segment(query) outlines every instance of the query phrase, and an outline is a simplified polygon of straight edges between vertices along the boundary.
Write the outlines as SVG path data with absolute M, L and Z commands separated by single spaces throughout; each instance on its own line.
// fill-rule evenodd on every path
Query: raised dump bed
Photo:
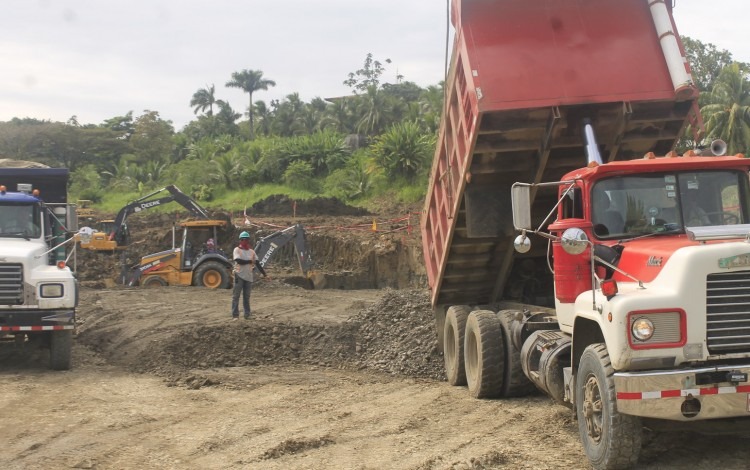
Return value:
M 515 300 L 538 305 L 552 304 L 551 289 L 534 287 L 543 282 L 546 252 L 529 252 L 523 259 L 514 258 L 510 187 L 515 182 L 555 181 L 568 171 L 587 165 L 581 126 L 584 118 L 592 119 L 601 154 L 606 161 L 640 158 L 649 151 L 664 155 L 672 149 L 688 122 L 700 129 L 697 94 L 672 17 L 672 4 L 642 0 L 600 0 L 587 2 L 564 0 L 453 0 L 452 21 L 456 31 L 450 72 L 446 85 L 447 101 L 433 164 L 422 222 L 423 247 L 433 305 L 492 303 L 501 300 Z M 535 203 L 533 216 L 540 224 L 554 203 L 554 191 L 539 190 L 535 196 L 538 202 L 549 199 L 550 204 Z

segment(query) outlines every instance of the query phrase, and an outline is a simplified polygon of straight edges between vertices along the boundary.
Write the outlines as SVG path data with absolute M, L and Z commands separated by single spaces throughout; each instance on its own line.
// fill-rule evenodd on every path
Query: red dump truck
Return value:
M 750 424 L 750 207 L 750 159 L 726 155 L 721 141 L 679 156 L 672 150 L 688 125 L 697 130 L 703 127 L 697 107 L 697 93 L 672 16 L 672 2 L 642 0 L 579 2 L 560 0 L 453 0 L 452 11 L 455 41 L 446 90 L 446 102 L 421 225 L 424 253 L 439 342 L 443 350 L 449 383 L 467 386 L 474 397 L 515 397 L 541 390 L 576 412 L 583 448 L 594 468 L 628 468 L 639 460 L 642 425 L 729 428 Z

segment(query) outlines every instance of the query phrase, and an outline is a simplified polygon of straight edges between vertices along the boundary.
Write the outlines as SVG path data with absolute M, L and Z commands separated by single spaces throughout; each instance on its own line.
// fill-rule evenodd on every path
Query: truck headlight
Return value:
M 647 341 L 653 336 L 654 332 L 654 326 L 651 320 L 645 317 L 641 317 L 634 320 L 631 327 L 631 330 L 634 338 L 640 341 Z
M 63 284 L 56 283 L 52 284 L 42 284 L 40 287 L 40 296 L 43 298 L 56 298 L 63 297 L 64 292 L 64 288 Z

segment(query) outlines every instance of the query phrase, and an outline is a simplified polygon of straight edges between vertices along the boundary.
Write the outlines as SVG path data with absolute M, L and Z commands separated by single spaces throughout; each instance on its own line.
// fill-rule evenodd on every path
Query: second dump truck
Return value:
M 734 424 L 750 424 L 750 203 L 750 161 L 742 155 L 722 156 L 726 147 L 720 141 L 678 156 L 673 150 L 686 128 L 701 129 L 696 90 L 672 16 L 672 2 L 642 0 L 581 2 L 557 0 L 453 0 L 452 21 L 456 29 L 451 67 L 446 85 L 446 104 L 421 224 L 423 248 L 439 340 L 450 384 L 465 385 L 478 398 L 523 396 L 538 389 L 575 412 L 585 453 L 595 469 L 626 468 L 638 462 L 643 425 L 676 424 L 698 427 L 707 422 L 724 431 Z
M 76 229 L 75 205 L 67 202 L 68 169 L 59 168 L 0 168 L 0 339 L 13 339 L 19 346 L 28 341 L 37 343 L 50 351 L 50 367 L 55 370 L 70 369 L 73 335 L 76 325 L 76 309 L 79 299 L 78 282 L 71 267 L 75 265 L 73 235 Z

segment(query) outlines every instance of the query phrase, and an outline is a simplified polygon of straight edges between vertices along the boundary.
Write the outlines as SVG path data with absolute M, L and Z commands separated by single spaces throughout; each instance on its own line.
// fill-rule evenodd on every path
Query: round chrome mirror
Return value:
M 514 248 L 516 252 L 521 253 L 527 253 L 531 248 L 531 243 L 530 238 L 526 235 L 518 235 L 514 241 Z
M 560 244 L 565 252 L 571 255 L 578 255 L 584 252 L 588 246 L 589 242 L 588 237 L 582 229 L 578 228 L 569 228 L 564 231 L 560 240 Z

